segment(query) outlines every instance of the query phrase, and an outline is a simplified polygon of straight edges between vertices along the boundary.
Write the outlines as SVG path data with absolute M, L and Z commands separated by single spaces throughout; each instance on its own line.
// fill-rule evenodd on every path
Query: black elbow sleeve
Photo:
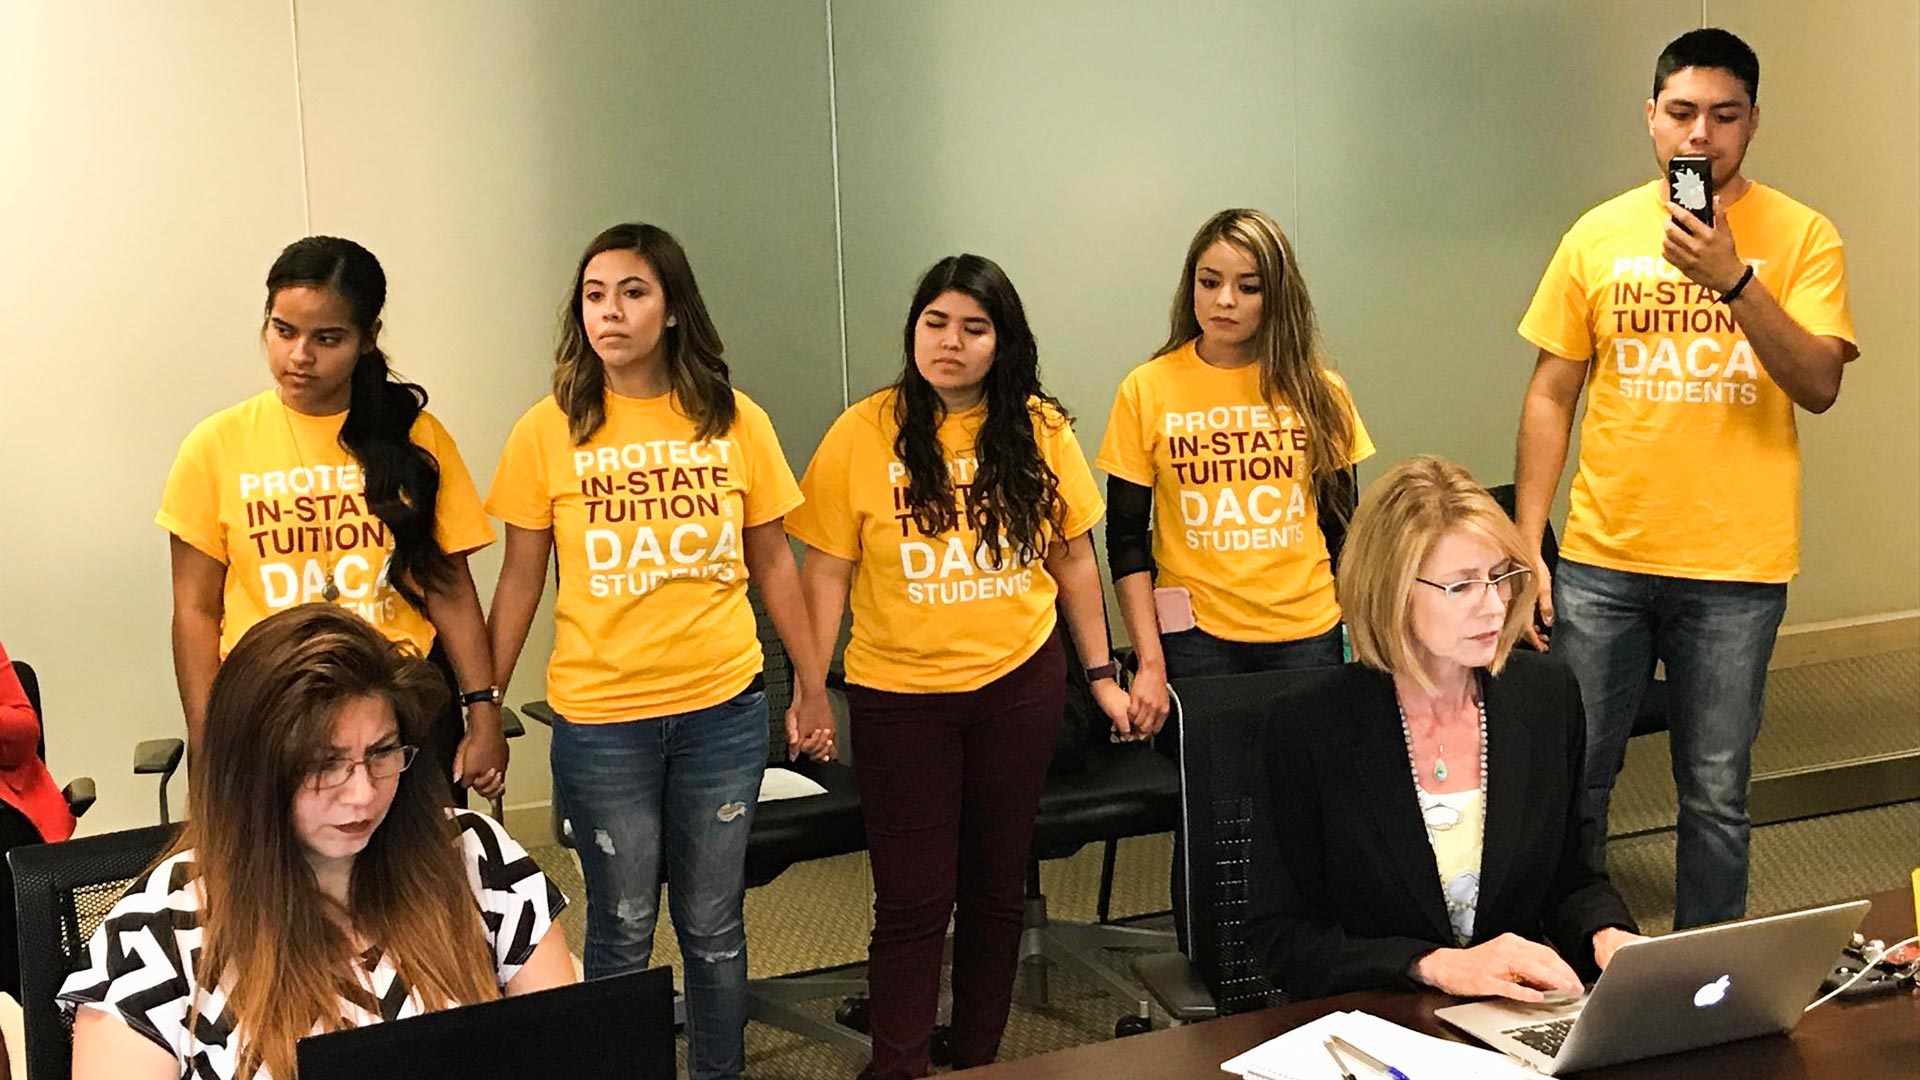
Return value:
M 1106 534 L 1107 560 L 1111 576 L 1115 582 L 1133 574 L 1144 572 L 1152 575 L 1154 571 L 1150 532 L 1152 512 L 1152 489 L 1117 477 L 1110 477 L 1108 481 L 1108 521 Z

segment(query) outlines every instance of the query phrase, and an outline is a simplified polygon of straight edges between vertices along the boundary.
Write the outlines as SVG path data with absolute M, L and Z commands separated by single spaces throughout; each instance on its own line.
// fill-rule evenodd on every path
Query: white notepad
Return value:
M 1341 1075 L 1324 1046 L 1328 1037 L 1335 1034 L 1406 1073 L 1413 1080 L 1532 1080 L 1538 1073 L 1497 1052 L 1429 1036 L 1363 1012 L 1351 1011 L 1330 1014 L 1287 1032 L 1221 1064 L 1222 1070 L 1252 1080 L 1341 1080 Z M 1349 1061 L 1357 1075 L 1367 1075 L 1361 1063 Z
M 795 771 L 777 767 L 769 767 L 764 772 L 758 797 L 758 802 L 765 802 L 824 794 L 827 790 L 815 781 Z

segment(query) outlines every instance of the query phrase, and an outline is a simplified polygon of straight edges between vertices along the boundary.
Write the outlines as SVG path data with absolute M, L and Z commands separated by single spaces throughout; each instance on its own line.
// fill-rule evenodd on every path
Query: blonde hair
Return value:
M 1245 253 L 1253 262 L 1262 284 L 1262 319 L 1255 333 L 1261 396 L 1267 406 L 1289 406 L 1305 427 L 1308 437 L 1307 462 L 1309 474 L 1318 480 L 1349 468 L 1356 434 L 1348 393 L 1324 361 L 1315 312 L 1292 246 L 1276 221 L 1261 211 L 1243 208 L 1220 211 L 1203 224 L 1191 241 L 1171 308 L 1169 337 L 1155 355 L 1171 353 L 1202 335 L 1194 309 L 1194 277 L 1199 259 L 1214 243 L 1225 242 Z
M 1455 529 L 1468 528 L 1490 541 L 1517 565 L 1531 567 L 1535 561 L 1510 518 L 1464 468 L 1443 458 L 1423 454 L 1401 462 L 1367 488 L 1354 516 L 1335 579 L 1338 600 L 1348 626 L 1354 658 L 1363 665 L 1390 674 L 1405 674 L 1427 687 L 1427 675 L 1415 659 L 1411 617 L 1412 591 L 1421 565 L 1436 542 Z M 1498 674 L 1532 615 L 1538 584 L 1530 574 L 1511 597 L 1490 670 Z

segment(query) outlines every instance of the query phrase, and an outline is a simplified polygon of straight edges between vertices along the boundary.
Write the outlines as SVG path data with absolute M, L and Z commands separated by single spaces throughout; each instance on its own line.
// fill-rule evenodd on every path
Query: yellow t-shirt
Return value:
M 1324 633 L 1340 621 L 1327 542 L 1319 526 L 1307 461 L 1308 434 L 1289 407 L 1269 408 L 1262 399 L 1257 365 L 1225 370 L 1205 363 L 1192 342 L 1134 368 L 1119 387 L 1096 464 L 1103 472 L 1154 491 L 1153 546 L 1157 586 L 1188 589 L 1197 626 L 1209 635 L 1240 642 L 1293 641 Z M 1349 465 L 1373 456 L 1375 447 L 1348 397 L 1355 436 Z M 1345 398 L 1345 384 L 1329 372 Z
M 1664 260 L 1661 249 L 1668 215 L 1661 203 L 1662 181 L 1656 180 L 1602 203 L 1583 216 L 1563 238 L 1518 329 L 1525 340 L 1560 357 L 1589 362 L 1586 412 L 1562 555 L 1578 562 L 1620 571 L 1710 580 L 1786 583 L 1798 570 L 1800 463 L 1793 403 L 1769 376 L 1726 307 Z M 1723 213 L 1741 256 L 1789 316 L 1810 333 L 1853 341 L 1841 238 L 1826 218 L 1772 188 L 1756 183 Z
M 907 471 L 894 454 L 893 392 L 885 390 L 859 401 L 840 416 L 823 439 L 802 480 L 807 505 L 786 519 L 787 532 L 815 549 L 857 563 L 851 591 L 852 637 L 843 658 L 849 682 L 892 692 L 955 692 L 977 689 L 1010 672 L 1037 652 L 1055 630 L 1057 585 L 1041 561 L 1023 565 L 1010 545 L 997 569 L 979 550 L 977 531 L 963 523 L 958 530 L 931 538 L 920 532 L 906 509 Z M 1055 541 L 1081 536 L 1098 521 L 1105 507 L 1070 425 L 1051 407 L 1035 407 L 1035 435 L 1043 460 L 1056 475 L 1064 528 Z M 973 442 L 985 415 L 985 405 L 946 418 L 938 433 L 960 503 L 978 468 Z
M 362 467 L 337 440 L 347 414 L 309 416 L 287 408 L 272 388 L 202 420 L 183 441 L 168 476 L 155 523 L 226 567 L 220 652 L 223 658 L 245 631 L 277 610 L 322 599 L 329 571 L 340 593 L 335 603 L 359 614 L 389 637 L 428 652 L 436 635 L 433 625 L 388 584 L 388 561 L 394 548 L 389 530 L 366 503 Z M 435 536 L 444 550 L 457 554 L 482 548 L 495 540 L 472 480 L 451 436 L 435 417 L 423 411 L 413 425 L 409 438 L 434 456 L 441 472 L 435 511 Z
M 723 437 L 695 442 L 696 424 L 680 410 L 671 394 L 643 400 L 606 393 L 606 422 L 584 445 L 574 445 L 564 412 L 551 395 L 515 422 L 496 473 L 485 509 L 510 526 L 553 532 L 558 562 L 555 645 L 547 670 L 547 701 L 573 723 L 603 723 L 655 718 L 708 708 L 741 693 L 763 666 L 749 597 L 741 531 L 779 519 L 802 501 L 767 412 L 736 389 L 736 420 Z

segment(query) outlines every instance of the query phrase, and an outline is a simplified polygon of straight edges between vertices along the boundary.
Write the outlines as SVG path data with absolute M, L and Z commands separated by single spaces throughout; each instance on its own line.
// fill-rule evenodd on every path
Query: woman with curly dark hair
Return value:
M 903 369 L 894 384 L 848 408 L 825 436 L 801 483 L 807 501 L 786 518 L 788 532 L 808 545 L 801 577 L 821 655 L 830 654 L 851 589 L 852 636 L 845 655 L 855 763 L 864 804 L 876 897 L 869 963 L 873 1059 L 862 1076 L 893 1079 L 927 1074 L 945 930 L 954 920 L 952 1058 L 957 1068 L 993 1061 L 1006 1023 L 1022 925 L 1024 872 L 1038 802 L 1062 718 L 1068 662 L 1055 630 L 1058 599 L 1102 709 L 1118 725 L 1125 723 L 1129 698 L 1113 679 L 1098 570 L 1089 534 L 1104 507 L 1064 409 L 1039 385 L 1037 348 L 1018 294 L 999 265 L 977 255 L 942 259 L 921 278 L 905 324 Z

